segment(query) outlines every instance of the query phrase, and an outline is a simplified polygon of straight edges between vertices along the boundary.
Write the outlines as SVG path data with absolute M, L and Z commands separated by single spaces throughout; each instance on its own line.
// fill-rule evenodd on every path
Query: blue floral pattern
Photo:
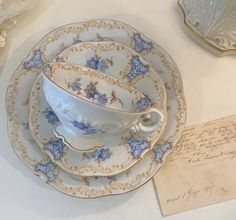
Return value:
M 92 127 L 89 123 L 85 124 L 86 123 L 80 122 L 75 120 L 75 121 L 72 122 L 73 126 L 79 129 L 82 134 L 87 135 L 97 134 L 99 132 L 96 128 Z
M 39 163 L 35 166 L 35 170 L 38 172 L 42 172 L 48 179 L 49 182 L 54 182 L 56 178 L 55 174 L 54 173 L 55 168 L 56 168 L 55 164 L 51 163 L 53 162 L 49 162 L 45 164 L 41 163 Z
M 147 42 L 141 37 L 140 33 L 134 33 L 133 37 L 135 44 L 135 50 L 140 53 L 144 51 L 150 51 L 153 47 L 153 46 L 152 42 Z
M 25 69 L 30 70 L 33 68 L 41 69 L 43 67 L 44 63 L 42 59 L 42 55 L 40 49 L 38 49 L 34 51 L 34 54 L 30 60 L 24 63 L 24 65 L 23 65 Z
M 163 162 L 163 158 L 164 156 L 167 152 L 168 151 L 172 148 L 172 143 L 170 142 L 166 142 L 166 143 L 158 145 L 157 145 L 153 151 L 155 156 L 154 155 L 154 160 L 158 163 L 159 163 Z
M 55 113 L 50 109 L 46 109 L 45 112 L 45 116 L 48 122 L 49 123 L 53 125 L 57 124 L 59 121 L 59 120 Z
M 100 148 L 102 149 L 98 149 L 91 153 L 91 157 L 96 160 L 100 161 L 104 161 L 110 158 L 111 157 L 111 153 L 109 148 Z
M 150 107 L 150 103 L 147 97 L 140 99 L 137 104 L 137 109 L 136 110 L 137 112 L 141 112 L 145 110 Z
M 131 149 L 131 153 L 133 157 L 133 158 L 138 159 L 142 153 L 142 152 L 148 148 L 149 148 L 149 144 L 150 144 L 149 142 L 144 140 L 140 141 L 136 139 L 132 136 L 127 139 L 127 143 L 130 145 Z
M 78 78 L 73 81 L 74 82 L 69 82 L 65 81 L 66 85 L 68 89 L 72 89 L 73 92 L 76 92 L 76 95 L 80 95 L 86 98 L 91 100 L 94 103 L 98 105 L 105 106 L 109 103 L 110 104 L 111 104 L 118 101 L 122 106 L 123 108 L 123 103 L 116 95 L 115 91 L 113 89 L 111 92 L 111 96 L 108 98 L 107 94 L 99 92 L 97 88 L 97 86 L 99 82 L 97 80 L 96 82 L 90 81 L 89 84 L 86 85 L 85 88 L 82 88 L 82 83 L 81 85 L 80 80 L 82 79 Z M 109 101 L 110 99 L 110 103 Z
M 70 85 L 70 87 L 71 87 L 73 91 L 81 91 L 81 82 L 80 84 L 79 80 L 77 80 L 73 81 Z
M 65 145 L 61 139 L 58 140 L 50 141 L 44 145 L 44 149 L 50 151 L 53 156 L 55 160 L 60 160 L 64 153 L 64 151 Z
M 129 80 L 133 80 L 134 79 L 138 76 L 141 75 L 141 76 L 148 72 L 149 72 L 150 67 L 147 65 L 145 65 L 141 62 L 139 57 L 137 56 L 133 56 L 131 62 L 131 69 L 127 76 Z
M 149 95 L 145 94 L 143 94 L 149 102 L 150 104 L 152 101 Z
M 86 98 L 91 99 L 93 99 L 98 92 L 97 87 L 96 89 L 96 84 L 97 86 L 98 82 L 90 82 L 86 87 L 84 90 L 85 94 L 86 94 Z
M 106 60 L 100 59 L 102 58 L 95 55 L 96 56 L 92 57 L 86 61 L 86 65 L 84 65 L 95 70 L 100 70 L 98 71 L 104 72 L 109 68 L 109 64 Z
M 98 92 L 94 97 L 93 103 L 94 102 L 95 104 L 102 105 L 106 105 L 108 103 L 108 99 L 106 94 L 103 94 Z
M 96 87 L 96 85 L 99 83 L 97 82 L 90 82 L 86 87 L 84 91 L 86 95 L 85 95 L 87 99 L 92 99 L 94 103 L 101 105 L 106 105 L 108 103 L 108 99 L 106 94 L 103 94 L 98 91 Z

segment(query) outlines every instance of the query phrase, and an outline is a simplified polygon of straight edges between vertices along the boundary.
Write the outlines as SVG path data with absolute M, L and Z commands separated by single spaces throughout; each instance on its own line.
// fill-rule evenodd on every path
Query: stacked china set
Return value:
M 184 128 L 186 116 L 186 108 L 181 78 L 177 68 L 170 56 L 154 42 L 135 29 L 121 22 L 109 20 L 96 20 L 86 22 L 70 24 L 58 28 L 47 35 L 36 45 L 18 68 L 11 79 L 6 98 L 7 105 L 9 134 L 12 145 L 17 155 L 33 172 L 41 177 L 48 183 L 62 192 L 75 197 L 90 198 L 126 193 L 139 187 L 149 181 L 163 163 L 166 157 L 178 140 Z

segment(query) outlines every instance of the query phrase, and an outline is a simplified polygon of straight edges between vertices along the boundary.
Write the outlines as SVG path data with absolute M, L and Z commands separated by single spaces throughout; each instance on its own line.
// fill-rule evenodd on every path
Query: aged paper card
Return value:
M 159 199 L 163 215 L 170 215 L 203 206 L 236 198 L 236 115 L 231 116 L 216 120 L 191 126 L 186 128 L 180 140 L 172 152 L 168 157 L 166 162 L 154 177 L 154 181 Z

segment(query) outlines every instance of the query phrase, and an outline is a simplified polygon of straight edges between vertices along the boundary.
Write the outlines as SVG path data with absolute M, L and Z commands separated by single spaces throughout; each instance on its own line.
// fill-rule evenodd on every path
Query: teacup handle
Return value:
M 139 119 L 138 126 L 141 131 L 146 132 L 152 132 L 160 128 L 164 125 L 165 119 L 164 114 L 157 109 L 158 108 L 153 107 L 146 113 L 141 115 L 141 117 Z

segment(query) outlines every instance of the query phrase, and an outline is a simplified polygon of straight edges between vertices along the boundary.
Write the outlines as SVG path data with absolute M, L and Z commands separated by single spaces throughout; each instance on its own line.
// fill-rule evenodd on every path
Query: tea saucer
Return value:
M 29 120 L 29 126 L 31 134 L 37 144 L 41 147 L 42 151 L 48 154 L 50 158 L 64 170 L 72 174 L 83 176 L 102 176 L 115 175 L 128 169 L 140 160 L 154 145 L 159 137 L 153 134 L 157 132 L 151 133 L 145 137 L 140 131 L 136 133 L 132 131 L 117 135 L 106 135 L 93 138 L 89 138 L 82 136 L 76 136 L 77 144 L 81 146 L 85 145 L 95 150 L 91 152 L 78 152 L 71 149 L 65 144 L 61 138 L 58 139 L 54 134 L 54 127 L 60 124 L 56 116 L 50 108 L 46 100 L 43 90 L 43 76 L 39 75 L 33 85 L 29 105 L 30 109 Z M 66 136 L 66 132 L 62 134 Z
M 163 81 L 157 72 L 137 53 L 128 47 L 116 42 L 107 41 L 102 42 L 82 42 L 74 45 L 68 48 L 56 57 L 55 61 L 78 64 L 82 66 L 85 66 L 95 70 L 103 72 L 117 79 L 118 79 L 141 92 L 146 96 L 151 103 L 151 106 L 155 106 L 164 116 L 164 123 L 158 127 L 155 132 L 145 134 L 145 133 L 138 130 L 133 130 L 132 133 L 134 133 L 142 139 L 146 139 L 148 136 L 148 140 L 152 142 L 156 142 L 162 134 L 166 125 L 167 114 L 166 109 L 166 90 Z M 58 137 L 63 139 L 68 146 L 75 150 L 81 149 L 80 145 L 81 141 L 79 136 L 74 135 L 61 125 L 55 127 L 55 135 Z
M 117 21 L 107 20 L 92 20 L 92 21 L 70 24 L 57 28 L 41 39 L 41 40 L 32 50 L 28 56 L 24 59 L 11 78 L 6 95 L 6 109 L 8 116 L 8 133 L 13 148 L 15 152 L 25 165 L 35 174 L 39 176 L 49 184 L 58 190 L 70 196 L 85 198 L 93 198 L 126 193 L 140 187 L 152 178 L 164 162 L 166 157 L 170 152 L 179 139 L 185 126 L 186 118 L 186 105 L 183 90 L 181 77 L 177 67 L 171 57 L 159 46 L 153 41 L 146 37 L 135 29 L 126 24 Z M 29 98 L 32 86 L 39 73 L 41 73 L 41 69 L 44 64 L 51 61 L 61 52 L 66 48 L 80 41 L 101 41 L 102 39 L 107 40 L 114 40 L 130 47 L 142 55 L 143 58 L 152 65 L 155 70 L 160 74 L 166 86 L 167 91 L 168 117 L 166 129 L 160 141 L 156 144 L 154 149 L 148 152 L 142 160 L 136 164 L 126 172 L 110 177 L 86 177 L 72 176 L 51 161 L 47 155 L 43 153 L 31 136 L 28 124 Z

